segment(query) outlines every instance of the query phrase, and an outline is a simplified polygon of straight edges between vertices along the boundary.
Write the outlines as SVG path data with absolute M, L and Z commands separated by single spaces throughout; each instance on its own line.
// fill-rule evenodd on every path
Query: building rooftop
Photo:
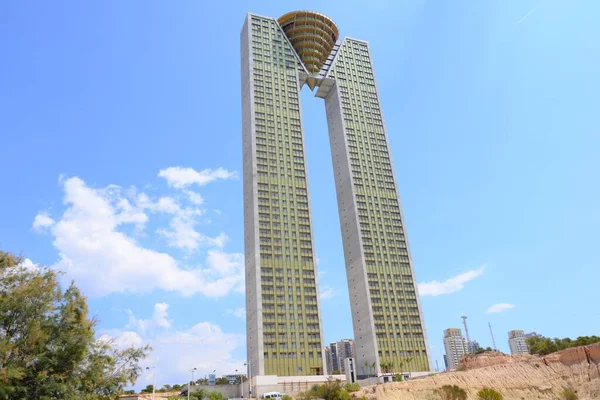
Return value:
M 311 11 L 294 11 L 281 16 L 278 20 L 279 24 L 308 71 L 312 74 L 317 74 L 321 69 L 339 37 L 339 31 L 334 21 L 326 16 L 322 14 Z

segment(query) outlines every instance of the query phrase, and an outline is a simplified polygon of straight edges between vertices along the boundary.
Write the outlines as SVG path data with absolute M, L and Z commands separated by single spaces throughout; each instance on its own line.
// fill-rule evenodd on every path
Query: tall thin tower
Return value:
M 412 371 L 430 371 L 431 365 L 426 334 L 388 142 L 368 42 L 347 38 L 339 41 L 338 28 L 330 18 L 308 10 L 287 13 L 278 20 L 249 13 L 242 31 L 242 120 L 243 126 L 247 333 L 248 357 L 255 375 L 305 375 L 323 372 L 322 334 L 308 189 L 306 174 L 299 91 L 305 84 L 325 102 L 355 340 L 358 375 L 379 374 L 382 362 L 400 365 L 410 356 Z M 376 366 L 365 370 L 364 365 Z
M 489 321 L 488 323 L 489 329 L 491 336 L 493 344 L 494 351 L 495 350 L 497 350 L 496 344 L 494 336 L 492 329 L 491 323 Z
M 467 342 L 467 353 L 471 353 L 471 343 L 468 329 L 467 322 L 467 316 L 462 316 L 463 324 L 465 329 L 465 333 Z

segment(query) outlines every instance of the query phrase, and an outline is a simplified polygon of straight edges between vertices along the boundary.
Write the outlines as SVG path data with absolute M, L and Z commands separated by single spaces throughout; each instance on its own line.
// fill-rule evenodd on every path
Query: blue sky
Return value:
M 293 9 L 312 9 L 332 17 L 345 35 L 370 41 L 393 156 L 433 357 L 441 362 L 442 329 L 461 326 L 460 315 L 468 315 L 471 336 L 485 346 L 492 345 L 487 325 L 491 321 L 499 349 L 508 352 L 507 331 L 514 328 L 559 337 L 593 334 L 600 330 L 600 311 L 596 305 L 600 258 L 598 251 L 600 143 L 598 109 L 600 51 L 597 1 L 366 1 L 296 1 L 174 2 L 117 0 L 98 2 L 59 1 L 51 2 L 4 1 L 0 3 L 0 53 L 3 59 L 0 77 L 0 181 L 5 192 L 0 201 L 0 244 L 3 250 L 24 253 L 33 263 L 61 268 L 89 295 L 91 312 L 99 318 L 101 333 L 116 336 L 119 344 L 153 342 L 159 383 L 185 382 L 189 368 L 228 374 L 242 367 L 245 357 L 242 267 L 243 238 L 239 34 L 246 11 L 277 17 Z M 302 95 L 309 178 L 322 301 L 325 342 L 352 335 L 324 106 L 306 87 Z M 501 312 L 487 313 L 491 306 L 505 303 Z M 148 373 L 140 379 L 140 386 L 152 381 Z

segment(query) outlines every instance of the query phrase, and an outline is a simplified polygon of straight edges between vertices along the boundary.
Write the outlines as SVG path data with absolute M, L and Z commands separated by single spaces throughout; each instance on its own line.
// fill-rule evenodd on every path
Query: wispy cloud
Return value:
M 436 296 L 453 293 L 462 290 L 466 283 L 480 276 L 484 273 L 484 267 L 480 267 L 452 277 L 442 282 L 438 281 L 423 282 L 418 285 L 419 289 L 419 294 L 422 296 Z
M 240 308 L 232 309 L 226 309 L 225 311 L 225 315 L 231 315 L 240 318 L 245 318 L 246 316 L 246 312 L 245 308 L 241 307 Z
M 323 286 L 321 291 L 320 294 L 320 299 L 323 300 L 329 299 L 337 295 L 337 290 L 328 286 Z
M 52 218 L 48 216 L 47 212 L 39 212 L 41 213 L 37 214 L 34 220 L 33 225 L 33 229 L 39 232 L 41 232 L 53 226 L 55 222 Z
M 515 308 L 516 307 L 514 304 L 506 303 L 498 303 L 500 304 L 495 304 L 491 306 L 486 310 L 486 314 L 497 313 L 502 312 L 506 310 Z
M 537 10 L 539 6 L 537 6 L 533 8 L 519 20 L 516 24 L 517 25 L 521 24 L 521 23 Z
M 158 176 L 166 179 L 169 185 L 178 189 L 182 189 L 192 185 L 203 186 L 215 180 L 222 179 L 232 179 L 237 177 L 236 172 L 230 171 L 220 167 L 216 169 L 205 169 L 201 171 L 197 171 L 192 168 L 186 167 L 170 167 L 159 171 Z

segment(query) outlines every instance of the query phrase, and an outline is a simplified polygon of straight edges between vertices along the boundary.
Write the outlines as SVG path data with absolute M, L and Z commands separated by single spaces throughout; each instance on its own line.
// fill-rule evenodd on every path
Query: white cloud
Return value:
M 183 190 L 183 194 L 184 192 L 188 197 L 189 201 L 196 205 L 200 205 L 204 203 L 204 201 L 203 197 L 199 194 L 195 192 L 188 190 Z
M 166 238 L 169 246 L 189 251 L 193 251 L 203 246 L 223 248 L 228 238 L 223 232 L 216 237 L 211 237 L 198 232 L 195 228 L 198 222 L 198 218 L 204 214 L 204 210 L 194 206 L 190 207 L 183 207 L 172 197 L 165 196 L 159 198 L 155 203 L 146 195 L 143 193 L 137 196 L 137 204 L 141 209 L 171 215 L 173 216 L 169 224 L 169 228 L 161 228 L 156 230 L 156 233 Z
M 480 267 L 452 277 L 443 282 L 435 281 L 420 283 L 418 286 L 420 296 L 436 296 L 453 293 L 462 290 L 466 283 L 480 276 L 484 273 L 484 267 Z
M 244 364 L 245 360 L 237 360 L 233 354 L 235 350 L 245 345 L 245 335 L 224 332 L 220 326 L 209 322 L 199 322 L 187 329 L 168 329 L 159 326 L 151 335 L 141 331 L 140 327 L 133 328 L 129 325 L 122 330 L 116 329 L 104 331 L 101 338 L 107 339 L 113 337 L 117 346 L 121 348 L 150 344 L 153 349 L 149 357 L 142 365 L 151 367 L 156 363 L 156 381 L 157 387 L 161 387 L 166 383 L 172 384 L 186 381 L 189 377 L 189 370 L 192 366 L 197 368 L 196 376 L 201 377 L 216 370 L 218 375 L 222 374 L 231 373 L 236 370 L 245 371 Z M 136 387 L 140 388 L 152 383 L 153 378 L 152 371 L 145 371 L 138 381 Z M 140 321 L 133 314 L 129 313 L 132 320 Z M 168 317 L 166 304 L 164 318 Z
M 154 311 L 151 319 L 137 319 L 131 310 L 127 309 L 126 311 L 129 317 L 129 321 L 126 327 L 129 328 L 137 328 L 143 335 L 153 331 L 158 328 L 170 328 L 172 321 L 167 319 L 169 305 L 166 303 L 156 303 L 154 306 Z
M 170 167 L 159 171 L 158 176 L 165 178 L 170 186 L 180 189 L 187 187 L 194 184 L 199 186 L 203 186 L 217 179 L 231 179 L 237 177 L 236 173 L 220 167 L 214 170 L 210 169 L 205 169 L 201 171 L 197 171 L 192 168 L 180 167 Z
M 337 295 L 337 291 L 333 288 L 327 286 L 323 286 L 320 292 L 320 299 L 323 300 L 329 299 Z
M 241 254 L 231 254 L 220 252 L 222 256 L 217 260 L 209 253 L 205 267 L 186 267 L 168 254 L 141 246 L 130 236 L 118 229 L 124 224 L 143 224 L 149 219 L 144 212 L 152 204 L 147 196 L 140 193 L 133 205 L 124 197 L 119 188 L 113 185 L 100 189 L 90 187 L 78 177 L 63 178 L 61 182 L 64 192 L 65 212 L 49 230 L 54 239 L 53 244 L 59 253 L 59 258 L 53 267 L 66 272 L 67 279 L 74 279 L 88 296 L 101 296 L 115 292 L 127 292 L 146 293 L 156 289 L 179 292 L 187 296 L 199 292 L 208 296 L 217 297 L 226 295 L 232 290 L 236 290 L 243 281 Z M 201 236 L 198 240 L 204 245 L 222 247 L 226 241 L 226 236 L 222 234 L 215 238 Z M 159 200 L 156 204 L 164 210 L 175 211 L 171 200 Z M 175 234 L 174 238 L 183 239 Z
M 486 314 L 497 313 L 502 312 L 506 310 L 515 308 L 516 307 L 514 304 L 506 303 L 498 303 L 500 304 L 495 304 L 491 306 L 486 310 Z
M 39 232 L 45 231 L 47 229 L 54 225 L 55 221 L 45 212 L 39 212 L 41 213 L 37 214 L 34 220 L 32 225 L 33 229 Z
M 243 318 L 247 317 L 246 316 L 246 312 L 245 308 L 241 307 L 240 308 L 230 309 L 226 309 L 225 311 L 225 315 L 232 315 L 236 317 Z
M 27 258 L 26 258 L 21 262 L 20 266 L 27 270 L 28 271 L 32 272 L 36 272 L 40 270 L 40 268 L 39 264 L 35 264 L 31 259 Z
M 202 292 L 206 295 L 212 297 L 219 297 L 232 291 L 240 293 L 244 293 L 244 270 L 243 255 L 238 253 L 226 253 L 219 250 L 210 250 L 206 260 L 207 268 L 201 269 L 199 274 L 205 283 L 202 287 Z

